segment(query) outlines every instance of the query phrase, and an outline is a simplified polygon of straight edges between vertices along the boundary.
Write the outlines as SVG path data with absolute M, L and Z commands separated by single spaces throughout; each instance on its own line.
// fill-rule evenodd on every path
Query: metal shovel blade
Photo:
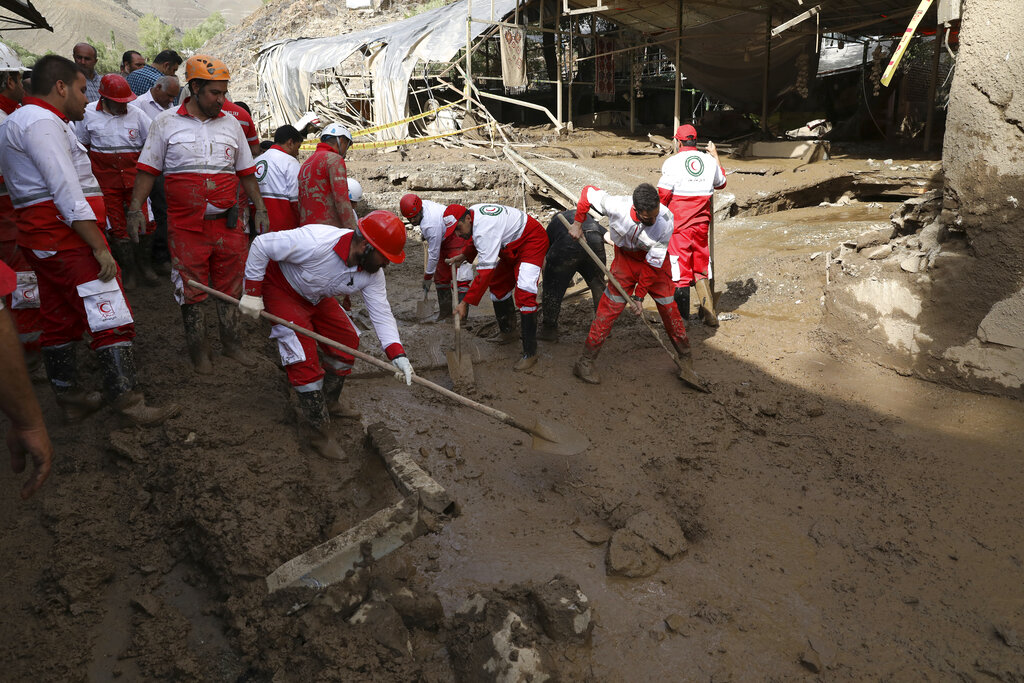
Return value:
M 557 455 L 575 455 L 584 451 L 590 444 L 589 439 L 581 433 L 567 426 L 553 423 L 538 419 L 529 430 L 533 436 L 532 448 L 540 452 Z
M 698 375 L 694 370 L 691 362 L 687 359 L 677 359 L 677 365 L 680 370 L 678 377 L 689 387 L 697 391 L 704 393 L 711 393 L 711 390 L 706 380 Z
M 471 357 L 467 356 L 460 356 L 454 351 L 450 350 L 446 352 L 449 373 L 453 383 L 457 386 L 475 385 L 475 377 Z
M 424 299 L 417 302 L 416 309 L 416 315 L 417 319 L 422 319 L 427 317 L 433 313 L 433 307 L 431 302 L 424 296 Z

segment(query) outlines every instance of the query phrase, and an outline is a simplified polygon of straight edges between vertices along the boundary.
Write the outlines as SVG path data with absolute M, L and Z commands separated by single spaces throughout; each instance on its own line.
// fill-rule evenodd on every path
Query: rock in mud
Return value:
M 884 244 L 879 246 L 868 249 L 862 252 L 864 256 L 870 260 L 880 260 L 885 258 L 892 253 L 892 245 L 888 244 Z
M 799 661 L 802 666 L 813 673 L 820 673 L 822 669 L 822 664 L 818 654 L 811 649 L 800 654 Z
M 611 538 L 612 530 L 603 524 L 580 524 L 573 527 L 573 532 L 578 536 L 589 543 L 595 545 L 600 545 L 605 543 Z
M 396 609 L 386 602 L 381 600 L 372 600 L 363 604 L 349 620 L 350 624 L 369 632 L 376 641 L 398 655 L 412 655 L 412 648 L 410 634 Z
M 665 618 L 665 626 L 672 632 L 684 636 L 689 636 L 690 632 L 689 619 L 686 617 L 677 613 L 674 613 Z
M 393 587 L 384 594 L 384 599 L 395 608 L 408 628 L 420 628 L 428 630 L 437 630 L 444 622 L 444 612 L 440 600 L 436 594 L 415 591 L 411 588 L 403 585 Z
M 672 559 L 687 549 L 687 543 L 684 535 L 678 523 L 669 515 L 660 511 L 643 511 L 631 517 L 626 523 L 624 528 L 634 533 L 643 539 L 652 547 L 667 558 Z
M 657 571 L 660 565 L 659 556 L 651 546 L 640 536 L 634 532 L 627 529 L 619 529 L 613 534 L 609 544 L 606 560 L 606 569 L 608 574 L 622 576 L 630 578 L 638 578 L 650 576 Z
M 533 589 L 531 596 L 536 605 L 540 623 L 546 635 L 553 640 L 582 642 L 588 638 L 593 626 L 592 613 L 589 600 L 576 583 L 559 574 L 549 582 Z
M 857 238 L 856 247 L 859 250 L 889 242 L 892 238 L 895 231 L 891 225 L 885 228 L 869 231 L 862 234 Z

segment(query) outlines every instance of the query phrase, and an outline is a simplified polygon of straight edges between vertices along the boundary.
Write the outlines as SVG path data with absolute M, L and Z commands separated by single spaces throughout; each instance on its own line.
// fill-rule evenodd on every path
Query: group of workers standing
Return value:
M 258 317 L 263 310 L 351 347 L 358 347 L 359 335 L 348 312 L 350 295 L 359 292 L 383 350 L 407 385 L 413 375 L 387 295 L 384 268 L 405 259 L 406 225 L 394 212 L 376 210 L 359 219 L 353 206 L 362 191 L 348 176 L 344 159 L 353 137 L 341 123 L 325 126 L 313 155 L 300 164 L 297 157 L 305 131 L 286 125 L 276 131 L 272 147 L 262 150 L 249 114 L 226 99 L 231 74 L 220 59 L 198 54 L 184 62 L 188 96 L 176 107 L 177 85 L 157 76 L 142 100 L 119 73 L 98 78 L 95 102 L 87 101 L 92 80 L 81 66 L 55 55 L 40 58 L 32 70 L 29 93 L 23 88 L 23 70 L 13 54 L 2 54 L 0 149 L 0 293 L 15 315 L 25 354 L 40 353 L 59 407 L 68 423 L 82 420 L 106 403 L 134 425 L 156 425 L 178 413 L 177 405 L 151 405 L 137 388 L 133 314 L 125 292 L 129 277 L 151 284 L 160 280 L 151 259 L 158 193 L 165 208 L 174 297 L 180 307 L 188 355 L 197 374 L 211 373 L 212 358 L 204 316 L 206 294 L 192 280 L 240 299 L 239 306 L 216 302 L 223 355 L 248 368 L 257 362 L 243 347 L 238 313 Z M 696 131 L 684 125 L 677 134 L 683 151 L 666 162 L 660 186 L 639 185 L 631 197 L 613 197 L 593 186 L 584 187 L 569 229 L 547 229 L 522 210 L 497 204 L 440 204 L 408 194 L 397 208 L 428 242 L 423 294 L 434 284 L 442 318 L 465 315 L 489 290 L 502 342 L 514 341 L 517 309 L 522 352 L 514 370 L 525 370 L 537 364 L 538 312 L 544 310 L 540 338 L 557 339 L 558 307 L 575 270 L 582 272 L 597 299 L 596 316 L 574 373 L 586 382 L 599 382 L 592 363 L 618 314 L 650 292 L 680 357 L 690 355 L 683 318 L 689 313 L 688 286 L 706 275 L 708 197 L 726 181 L 711 144 L 707 155 L 696 151 Z M 303 429 L 314 451 L 332 460 L 345 457 L 330 431 L 331 417 L 359 417 L 340 395 L 355 359 L 343 351 L 317 343 L 281 324 L 270 332 L 304 417 Z M 0 407 L 14 420 L 8 439 L 13 451 L 50 461 L 38 439 L 41 417 L 29 383 L 12 381 L 0 394 Z M 602 282 L 565 240 L 583 236 L 604 251 L 599 226 L 587 217 L 591 208 L 608 217 L 609 229 L 602 239 L 616 250 L 610 270 L 635 299 L 629 303 L 608 288 L 597 297 Z M 87 332 L 102 369 L 104 394 L 86 389 L 77 376 L 76 344 Z M 543 306 L 537 299 L 542 270 L 546 284 Z

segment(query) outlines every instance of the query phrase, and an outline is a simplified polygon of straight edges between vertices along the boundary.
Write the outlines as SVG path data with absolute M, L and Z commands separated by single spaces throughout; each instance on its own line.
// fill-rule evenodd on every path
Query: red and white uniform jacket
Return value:
M 67 119 L 45 101 L 32 97 L 25 97 L 22 106 L 10 115 L 0 128 L 0 166 L 3 170 L 5 183 L 17 215 L 19 228 L 18 243 L 25 248 L 42 251 L 53 251 L 86 246 L 85 242 L 70 228 L 72 221 L 96 219 L 104 216 L 101 188 L 93 173 L 90 160 Z
M 454 226 L 446 229 L 443 222 L 443 216 L 446 206 L 429 200 L 423 200 L 422 205 L 423 214 L 419 226 L 420 231 L 427 244 L 427 263 L 423 274 L 432 276 L 435 272 L 440 258 L 442 244 L 448 233 L 454 230 Z
M 259 189 L 267 209 L 271 231 L 289 230 L 298 227 L 298 176 L 300 165 L 299 161 L 275 144 L 254 160 L 256 168 L 255 176 L 259 185 Z
M 494 270 L 497 266 L 503 249 L 523 236 L 528 216 L 523 211 L 507 206 L 492 204 L 477 204 L 468 208 L 473 214 L 472 242 L 466 248 L 465 253 L 468 261 L 476 260 L 476 273 L 469 290 L 463 299 L 471 305 L 477 305 L 488 287 Z
M 675 220 L 674 225 L 679 229 L 710 222 L 711 204 L 710 199 L 714 190 L 724 188 L 727 182 L 724 169 L 711 155 L 693 148 L 686 148 L 665 160 L 663 165 L 661 178 L 658 184 L 660 201 L 671 210 Z
M 2 173 L 2 167 L 0 167 L 0 242 L 7 242 L 16 241 L 18 230 L 13 207 Z M 0 94 L 0 124 L 19 107 L 18 103 Z
M 255 173 L 255 166 L 246 140 L 238 121 L 222 112 L 215 118 L 202 121 L 189 115 L 186 108 L 187 99 L 179 108 L 165 112 L 153 121 L 138 163 L 139 170 L 155 175 L 164 174 L 169 224 L 175 229 L 202 232 L 204 215 L 221 215 L 238 202 L 239 177 Z
M 673 214 L 664 206 L 659 206 L 659 214 L 654 224 L 648 227 L 638 220 L 631 196 L 614 196 L 594 186 L 585 186 L 578 203 L 574 220 L 581 222 L 585 220 L 588 211 L 592 208 L 608 217 L 609 225 L 608 236 L 613 244 L 623 250 L 648 252 L 645 261 L 654 268 L 661 268 L 664 262 L 668 244 L 673 232 Z
M 229 114 L 235 118 L 241 126 L 247 142 L 251 146 L 258 145 L 260 141 L 257 130 L 249 113 L 242 108 L 229 101 L 225 101 L 221 112 Z
M 347 170 L 344 159 L 330 145 L 319 143 L 311 156 L 301 165 L 299 175 L 299 222 L 304 225 L 315 223 L 352 228 L 356 227 L 355 214 L 351 206 L 347 181 Z
M 128 107 L 124 116 L 116 116 L 103 110 L 98 101 L 96 106 L 88 106 L 83 120 L 77 123 L 75 128 L 79 141 L 88 148 L 94 174 L 104 190 L 129 190 L 133 188 L 138 166 L 138 160 L 148 134 L 151 120 L 140 108 Z
M 327 225 L 311 224 L 296 229 L 265 234 L 257 237 L 251 245 L 245 268 L 245 294 L 262 297 L 263 281 L 270 262 L 274 261 L 295 293 L 315 306 L 324 298 L 350 295 L 358 292 L 362 295 L 368 314 L 385 353 L 390 360 L 405 353 L 387 295 L 384 270 L 372 274 L 346 264 L 354 232 Z

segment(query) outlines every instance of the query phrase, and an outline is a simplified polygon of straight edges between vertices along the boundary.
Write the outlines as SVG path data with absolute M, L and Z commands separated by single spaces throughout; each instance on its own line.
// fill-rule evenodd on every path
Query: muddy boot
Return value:
M 694 371 L 692 357 L 692 352 L 689 346 L 683 347 L 680 344 L 673 342 L 673 346 L 677 355 L 679 370 L 678 377 L 691 388 L 701 392 L 710 393 L 707 381 Z
M 325 401 L 324 392 L 320 390 L 297 392 L 300 406 L 305 420 L 305 424 L 302 430 L 305 434 L 311 448 L 319 455 L 329 460 L 340 461 L 347 460 L 347 456 L 329 432 L 330 422 L 330 416 Z
M 536 364 L 538 359 L 537 352 L 537 313 L 520 313 L 521 325 L 521 334 L 523 354 L 519 361 L 512 367 L 516 371 L 522 371 L 531 368 Z
M 205 318 L 200 304 L 183 304 L 181 309 L 185 335 L 189 355 L 196 373 L 203 375 L 211 374 L 213 370 L 210 358 L 210 348 L 207 340 Z
M 690 310 L 690 290 L 688 286 L 684 287 L 676 287 L 674 294 L 674 300 L 680 315 L 684 322 L 689 320 Z
M 573 374 L 588 384 L 600 384 L 600 378 L 596 373 L 594 369 L 594 363 L 599 352 L 599 348 L 593 348 L 585 345 L 582 353 L 576 362 L 573 368 Z
M 440 322 L 444 320 L 451 319 L 453 314 L 452 297 L 452 292 L 451 288 L 436 287 L 437 298 L 439 307 L 439 312 L 434 322 Z
M 124 290 L 131 291 L 135 289 L 137 285 L 137 269 L 134 246 L 130 240 L 122 240 L 114 239 L 109 242 L 112 253 L 119 265 L 121 270 L 121 279 Z
M 76 351 L 74 343 L 68 343 L 58 346 L 45 347 L 41 349 L 47 376 L 55 394 L 58 405 L 61 409 L 65 420 L 69 424 L 78 423 L 103 406 L 102 396 L 97 392 L 87 392 L 76 384 L 77 374 Z
M 324 385 L 324 395 L 329 414 L 334 417 L 357 420 L 361 417 L 361 413 L 348 402 L 341 399 L 342 392 L 346 377 L 329 374 L 325 376 Z
M 118 413 L 136 426 L 148 426 L 160 424 L 179 413 L 179 407 L 173 403 L 160 407 L 147 405 L 143 394 L 136 386 L 136 366 L 133 346 L 129 343 L 101 348 L 97 352 L 103 374 L 104 390 L 107 399 Z
M 158 284 L 160 280 L 152 265 L 152 251 L 154 236 L 153 234 L 141 236 L 139 244 L 135 245 L 135 259 L 139 275 L 146 286 L 154 286 Z
M 493 306 L 499 330 L 499 335 L 492 342 L 502 345 L 513 343 L 517 338 L 515 327 L 515 307 L 514 302 L 511 297 L 502 301 L 494 301 Z
M 696 280 L 695 288 L 698 298 L 700 316 L 704 324 L 711 327 L 718 327 L 719 323 L 714 305 L 714 298 L 707 278 Z
M 240 312 L 237 306 L 224 302 L 219 301 L 216 303 L 218 316 L 220 335 L 222 343 L 222 353 L 245 367 L 251 368 L 257 365 L 256 359 L 242 348 L 240 328 Z

